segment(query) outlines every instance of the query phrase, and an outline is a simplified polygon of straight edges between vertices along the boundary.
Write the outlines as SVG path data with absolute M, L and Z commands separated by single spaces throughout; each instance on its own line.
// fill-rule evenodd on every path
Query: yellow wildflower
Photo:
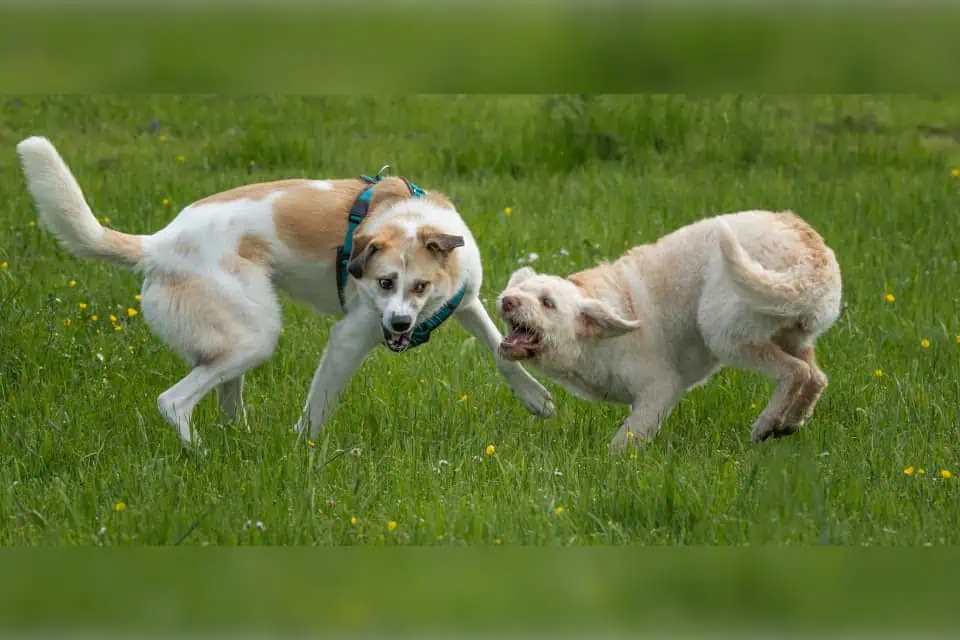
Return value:
M 957 343 L 960 344 L 960 335 L 956 335 L 955 338 Z
M 929 348 L 930 346 L 930 341 L 925 338 L 921 340 L 920 344 L 922 348 Z
M 563 514 L 565 512 L 565 508 L 561 506 L 557 506 L 554 510 L 555 515 L 559 516 Z
M 163 134 L 162 134 L 158 136 L 158 140 L 162 142 L 165 142 L 167 139 L 167 135 Z
M 82 302 L 78 304 L 78 306 L 81 310 L 85 310 L 89 307 L 88 306 L 86 303 L 82 303 Z
M 390 531 L 394 531 L 397 527 L 398 525 L 396 521 L 390 520 L 387 524 L 387 529 Z
M 132 318 L 138 314 L 137 310 L 133 308 L 128 308 L 127 311 L 127 315 Z
M 63 322 L 65 326 L 70 326 L 72 323 L 72 319 L 70 318 L 65 318 Z
M 755 410 L 759 408 L 757 403 L 751 403 L 751 409 L 753 409 Z
M 316 443 L 314 441 L 310 440 L 308 440 L 307 443 L 309 447 L 314 448 L 316 447 Z
M 353 515 L 350 519 L 350 523 L 352 526 L 356 526 L 358 523 L 358 519 L 354 516 Z
M 911 475 L 913 474 L 915 470 L 913 466 L 907 466 L 902 472 L 906 475 Z
M 102 216 L 101 220 L 103 224 L 109 224 L 110 222 L 110 218 L 106 216 Z
M 512 214 L 512 210 L 510 207 L 506 207 L 503 212 L 506 216 L 510 216 Z
M 917 474 L 920 475 L 925 475 L 926 471 L 922 468 L 918 468 L 917 470 Z
M 118 324 L 113 326 L 113 328 L 115 332 L 119 332 L 122 331 L 122 326 Z
M 459 400 L 461 402 L 465 402 L 468 400 L 468 396 L 469 395 L 465 394 L 461 396 Z
M 497 537 L 494 541 L 494 544 L 497 545 L 502 545 L 502 540 L 498 538 Z
M 90 318 L 90 320 L 94 322 L 98 321 L 98 315 L 92 315 Z
M 955 168 L 951 170 L 951 176 L 954 177 L 960 177 L 960 169 Z
M 68 283 L 68 287 L 75 287 L 77 283 L 75 280 L 70 280 Z
M 183 155 L 178 155 L 176 158 L 177 161 L 182 163 L 183 162 L 185 161 L 185 156 Z
M 874 375 L 879 378 L 884 376 L 884 372 L 881 369 L 877 369 L 874 371 Z
M 941 469 L 939 472 L 940 477 L 946 479 L 952 478 L 952 474 L 949 470 L 945 469 Z
M 896 299 L 893 293 L 885 293 L 885 298 L 887 302 L 895 302 Z
M 168 206 L 170 205 L 170 201 L 168 198 L 164 198 L 162 201 L 162 205 L 164 206 Z
M 628 440 L 633 440 L 636 436 L 634 432 L 630 431 L 628 431 L 626 435 Z
M 135 296 L 135 300 L 139 302 L 142 301 L 142 295 L 140 294 L 136 294 Z
M 111 314 L 109 317 L 109 320 L 114 323 L 118 322 L 117 321 L 117 317 L 116 316 Z
M 9 265 L 7 261 L 4 261 L 0 262 L 0 270 L 7 270 Z
M 493 444 L 489 444 L 486 448 L 485 452 L 487 456 L 492 456 L 495 454 L 496 450 L 495 446 Z
M 124 510 L 125 510 L 126 506 L 124 502 L 120 501 L 113 505 L 113 510 L 118 513 Z

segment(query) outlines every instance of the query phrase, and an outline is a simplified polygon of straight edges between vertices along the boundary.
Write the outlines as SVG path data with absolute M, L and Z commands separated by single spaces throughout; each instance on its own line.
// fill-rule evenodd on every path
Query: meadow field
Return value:
M 934 97 L 426 96 L 412 97 L 226 97 L 200 96 L 1 97 L 0 112 L 0 546 L 185 545 L 951 545 L 960 536 L 960 100 Z M 819 359 L 831 382 L 811 423 L 795 436 L 751 447 L 749 427 L 773 390 L 758 374 L 726 369 L 684 399 L 647 450 L 612 459 L 606 449 L 628 408 L 582 402 L 551 383 L 557 415 L 546 421 L 527 415 L 495 371 L 490 355 L 453 321 L 443 326 L 425 347 L 398 356 L 378 348 L 345 390 L 339 410 L 316 443 L 297 443 L 292 429 L 333 321 L 285 299 L 285 330 L 274 358 L 247 377 L 245 392 L 252 432 L 222 425 L 212 395 L 201 403 L 194 420 L 209 450 L 204 456 L 185 451 L 157 411 L 155 398 L 188 370 L 148 329 L 138 313 L 139 277 L 116 266 L 70 257 L 40 228 L 19 167 L 14 145 L 34 133 L 50 137 L 70 165 L 98 216 L 124 232 L 155 232 L 192 200 L 240 184 L 290 177 L 352 177 L 391 163 L 394 173 L 452 197 L 478 240 L 485 261 L 484 302 L 492 314 L 494 298 L 520 263 L 566 275 L 705 216 L 748 208 L 793 209 L 813 225 L 836 252 L 844 277 L 845 313 L 820 344 Z

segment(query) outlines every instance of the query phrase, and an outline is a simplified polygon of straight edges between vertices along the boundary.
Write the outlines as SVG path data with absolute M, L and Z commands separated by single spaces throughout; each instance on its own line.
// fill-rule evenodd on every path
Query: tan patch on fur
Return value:
M 378 246 L 378 254 L 383 255 L 401 248 L 406 237 L 405 232 L 399 227 L 392 225 L 388 225 L 380 228 L 374 236 L 368 236 L 364 234 L 359 234 L 355 236 L 353 252 L 354 257 L 364 250 L 369 244 L 374 243 Z
M 103 253 L 115 257 L 124 261 L 129 264 L 137 264 L 142 258 L 142 239 L 138 236 L 117 231 L 106 227 L 100 242 L 100 246 Z
M 419 245 L 416 255 L 424 273 L 431 274 L 429 278 L 434 283 L 438 282 L 443 278 L 447 278 L 451 282 L 459 282 L 461 270 L 461 262 L 459 256 L 459 251 L 462 247 L 454 248 L 444 257 L 438 256 L 424 246 L 425 240 L 432 235 L 445 233 L 444 231 L 429 225 L 419 228 L 417 241 Z
M 278 198 L 274 206 L 274 221 L 278 237 L 289 247 L 313 259 L 326 260 L 334 258 L 336 249 L 342 242 L 347 229 L 349 210 L 367 184 L 360 179 L 332 180 L 333 189 L 329 191 L 316 190 L 307 183 L 290 187 Z M 405 183 L 400 178 L 386 178 L 375 186 L 368 215 L 412 197 Z M 355 233 L 362 234 L 363 222 Z
M 237 251 L 238 256 L 243 259 L 255 264 L 264 265 L 270 261 L 271 253 L 271 248 L 269 243 L 263 239 L 250 234 L 246 234 L 240 238 Z
M 825 242 L 821 236 L 805 221 L 793 212 L 787 211 L 776 214 L 781 222 L 794 231 L 807 250 L 811 266 L 818 274 L 826 270 L 830 260 Z
M 231 273 L 236 273 L 247 267 L 256 266 L 265 266 L 270 263 L 272 256 L 270 244 L 261 238 L 250 234 L 244 234 L 238 244 L 237 253 L 225 256 L 218 262 L 221 268 Z
M 632 320 L 637 319 L 635 302 L 629 286 L 624 281 L 615 265 L 604 262 L 599 265 L 571 275 L 565 278 L 579 288 L 585 297 L 604 301 L 627 319 Z
M 318 192 L 322 192 L 309 186 L 311 181 L 304 179 L 287 179 L 282 180 L 244 185 L 211 195 L 195 202 L 191 206 L 206 204 L 222 203 L 245 199 L 257 201 L 262 200 L 277 192 L 285 191 L 291 188 L 305 186 Z
M 329 260 L 335 257 L 336 247 L 342 244 L 347 228 L 349 211 L 358 196 L 369 185 L 360 179 L 328 180 L 333 189 L 325 190 L 316 188 L 312 179 L 289 179 L 242 186 L 197 200 L 193 206 L 205 204 L 230 202 L 242 199 L 261 200 L 275 194 L 279 194 L 274 204 L 273 218 L 278 238 L 292 249 L 314 260 Z M 398 177 L 388 177 L 375 185 L 369 208 L 368 215 L 412 197 L 406 183 Z M 424 199 L 432 204 L 454 209 L 452 203 L 440 192 L 427 192 Z M 363 222 L 355 233 L 362 234 Z

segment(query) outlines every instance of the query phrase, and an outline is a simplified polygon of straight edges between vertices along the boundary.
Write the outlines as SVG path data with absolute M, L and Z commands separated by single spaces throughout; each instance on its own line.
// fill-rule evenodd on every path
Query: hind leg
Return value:
M 244 377 L 241 373 L 241 375 L 229 381 L 222 383 L 216 387 L 216 391 L 220 410 L 229 420 L 233 421 L 239 419 L 241 425 L 248 431 L 250 431 L 245 408 L 242 397 Z
M 797 430 L 797 426 L 788 420 L 791 409 L 800 396 L 804 387 L 811 378 L 810 366 L 802 360 L 789 354 L 779 345 L 770 342 L 762 344 L 741 344 L 725 359 L 729 364 L 763 373 L 777 382 L 777 388 L 767 405 L 753 424 L 751 432 L 753 443 L 761 442 L 772 436 L 779 437 L 792 434 Z
M 263 336 L 258 339 L 245 341 L 237 345 L 235 350 L 216 359 L 196 366 L 186 377 L 158 397 L 158 407 L 164 417 L 177 431 L 184 444 L 191 444 L 194 440 L 191 427 L 191 416 L 196 406 L 203 397 L 217 385 L 230 384 L 242 377 L 243 373 L 263 363 L 272 354 L 276 341 L 268 336 Z
M 158 397 L 158 406 L 163 416 L 176 430 L 184 443 L 193 442 L 190 419 L 196 405 L 208 392 L 221 385 L 221 407 L 228 413 L 242 411 L 242 374 L 264 362 L 271 355 L 278 339 L 280 327 L 280 308 L 269 287 L 269 280 L 251 269 L 235 278 L 227 276 L 214 280 L 195 275 L 156 274 L 145 282 L 142 304 L 145 318 L 155 333 L 193 365 L 192 372 Z
M 797 395 L 787 414 L 786 423 L 795 425 L 798 429 L 811 416 L 818 400 L 828 384 L 828 378 L 817 365 L 812 335 L 799 328 L 794 328 L 779 332 L 772 340 L 783 348 L 785 352 L 805 362 L 810 370 L 810 377 Z
M 816 362 L 814 346 L 808 346 L 800 349 L 796 356 L 807 364 L 810 370 L 810 378 L 802 387 L 788 413 L 785 421 L 789 424 L 794 424 L 799 429 L 812 415 L 818 401 L 828 384 L 828 378 L 818 366 Z

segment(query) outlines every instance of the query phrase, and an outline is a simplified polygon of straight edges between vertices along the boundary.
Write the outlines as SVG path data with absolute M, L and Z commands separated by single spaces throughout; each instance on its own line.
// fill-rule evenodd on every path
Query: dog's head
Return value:
M 394 352 L 403 352 L 409 347 L 413 329 L 453 295 L 459 279 L 459 262 L 456 258 L 455 249 L 464 246 L 464 237 L 445 233 L 432 227 L 421 227 L 412 234 L 398 226 L 387 226 L 369 235 L 356 236 L 348 271 L 355 280 L 362 296 L 375 305 L 380 314 L 382 329 L 386 345 Z
M 604 301 L 588 297 L 574 282 L 557 276 L 538 274 L 529 266 L 515 271 L 497 301 L 498 312 L 507 325 L 508 331 L 500 346 L 502 357 L 512 360 L 542 359 L 547 360 L 575 351 L 581 341 L 616 337 L 639 328 L 641 323 L 623 318 Z

